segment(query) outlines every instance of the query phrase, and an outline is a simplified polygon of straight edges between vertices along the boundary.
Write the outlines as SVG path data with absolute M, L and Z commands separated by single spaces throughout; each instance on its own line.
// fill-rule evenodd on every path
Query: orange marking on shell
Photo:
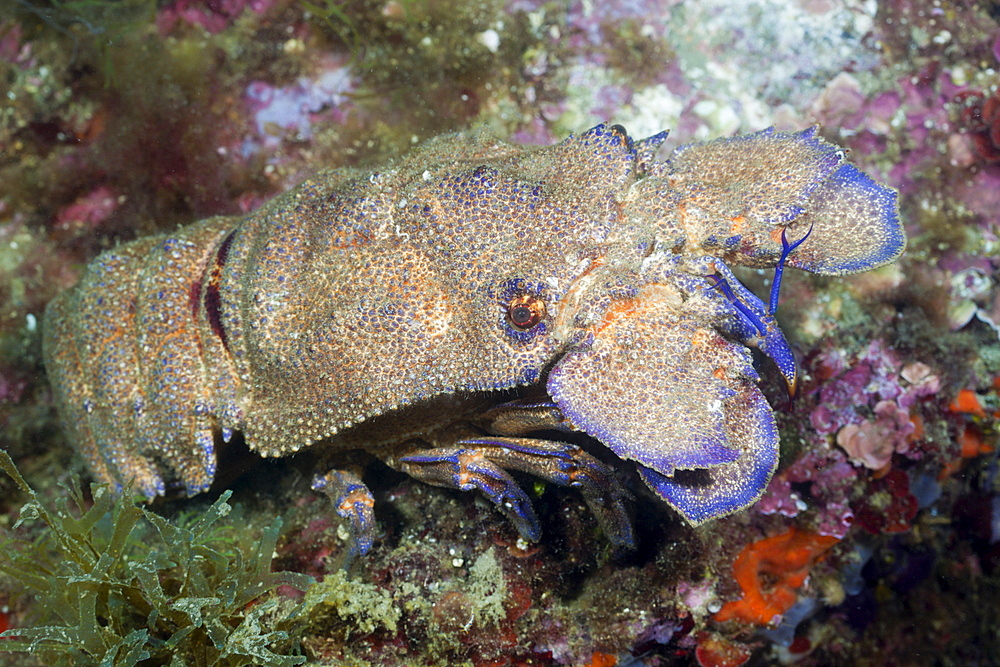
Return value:
M 459 455 L 459 465 L 458 480 L 459 488 L 466 488 L 470 485 L 470 481 L 472 474 L 467 470 L 470 464 L 484 460 L 485 456 L 481 450 L 471 450 Z
M 152 354 L 150 358 L 154 358 L 159 351 L 172 346 L 172 342 L 178 339 L 191 338 L 186 329 L 183 325 L 178 324 L 177 328 L 171 331 L 166 333 L 162 336 L 160 344 L 151 347 Z
M 613 326 L 621 320 L 627 318 L 631 317 L 641 311 L 639 304 L 637 299 L 632 298 L 619 301 L 614 301 L 605 312 L 601 322 L 593 327 L 592 331 L 595 336 L 599 335 L 606 327 Z
M 741 234 L 750 227 L 746 219 L 742 214 L 731 219 L 730 233 L 734 235 Z
M 332 242 L 329 247 L 333 249 L 342 250 L 361 247 L 372 243 L 374 239 L 373 236 L 359 233 L 354 235 L 348 241 Z
M 677 211 L 680 227 L 684 230 L 684 234 L 686 241 L 685 245 L 689 247 L 700 245 L 703 231 L 693 218 L 689 219 L 687 201 L 680 201 L 677 206 Z
M 120 327 L 116 327 L 113 333 L 107 337 L 101 340 L 100 346 L 104 347 L 108 346 L 111 342 L 115 341 L 121 338 L 125 335 L 125 330 Z
M 706 329 L 698 329 L 692 334 L 690 339 L 692 346 L 697 347 L 709 346 L 718 343 L 718 337 Z
M 598 256 L 593 259 L 588 267 L 583 272 L 580 277 L 586 276 L 591 273 L 595 270 L 605 265 L 606 263 L 603 256 Z
M 374 507 L 374 499 L 362 489 L 355 489 L 345 496 L 339 507 L 342 512 L 351 512 L 357 504 L 361 504 L 370 508 Z

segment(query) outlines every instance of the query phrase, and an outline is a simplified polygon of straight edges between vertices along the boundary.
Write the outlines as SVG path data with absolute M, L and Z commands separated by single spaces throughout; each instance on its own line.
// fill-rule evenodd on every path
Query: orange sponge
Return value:
M 735 619 L 751 624 L 767 625 L 790 608 L 797 601 L 797 592 L 805 582 L 812 564 L 837 542 L 838 538 L 799 530 L 793 527 L 784 533 L 757 541 L 746 546 L 734 561 L 734 575 L 743 592 L 742 599 L 726 603 L 713 617 L 718 622 Z

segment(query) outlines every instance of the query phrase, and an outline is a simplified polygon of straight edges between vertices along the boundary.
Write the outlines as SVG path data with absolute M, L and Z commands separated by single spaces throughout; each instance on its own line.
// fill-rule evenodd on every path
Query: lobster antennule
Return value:
M 776 266 L 769 299 L 768 314 L 775 315 L 778 305 L 781 284 L 783 276 L 783 271 L 786 261 L 791 253 L 809 238 L 815 226 L 811 225 L 803 237 L 793 243 L 787 242 L 787 228 L 782 229 L 781 235 L 782 249 L 782 254 Z
M 786 386 L 790 396 L 794 397 L 797 387 L 797 367 L 794 356 L 785 338 L 772 313 L 765 311 L 763 303 L 751 291 L 744 287 L 724 264 L 714 261 L 710 263 L 714 272 L 705 275 L 714 282 L 710 289 L 718 289 L 734 307 L 735 313 L 729 324 L 728 332 L 745 345 L 757 348 L 775 363 L 786 382 Z

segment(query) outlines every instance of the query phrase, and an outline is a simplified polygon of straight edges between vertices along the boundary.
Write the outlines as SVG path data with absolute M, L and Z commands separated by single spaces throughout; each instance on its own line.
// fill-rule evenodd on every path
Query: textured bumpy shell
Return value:
M 792 134 L 769 131 L 680 148 L 664 161 L 655 158 L 665 133 L 634 143 L 619 127 L 600 126 L 555 146 L 537 149 L 507 144 L 482 135 L 452 135 L 430 141 L 407 157 L 374 172 L 324 172 L 243 219 L 215 217 L 169 235 L 138 240 L 104 253 L 88 267 L 79 285 L 54 299 L 45 315 L 45 361 L 66 430 L 99 479 L 118 485 L 130 478 L 150 497 L 178 483 L 190 494 L 206 489 L 216 474 L 216 435 L 241 430 L 251 448 L 267 456 L 283 456 L 324 439 L 337 447 L 369 446 L 373 451 L 419 434 L 420 428 L 381 431 L 368 442 L 351 435 L 428 405 L 421 429 L 446 426 L 458 413 L 436 400 L 481 401 L 483 393 L 543 382 L 570 427 L 585 431 L 637 465 L 650 487 L 694 523 L 744 507 L 758 498 L 777 462 L 777 429 L 744 345 L 757 345 L 793 378 L 795 362 L 769 312 L 729 274 L 726 265 L 777 266 L 788 241 L 809 237 L 786 259 L 789 265 L 827 275 L 864 270 L 895 260 L 905 245 L 894 194 L 844 161 L 844 153 L 809 130 Z M 507 308 L 517 298 L 544 304 L 544 318 L 526 331 L 512 325 Z M 704 471 L 689 479 L 675 472 Z

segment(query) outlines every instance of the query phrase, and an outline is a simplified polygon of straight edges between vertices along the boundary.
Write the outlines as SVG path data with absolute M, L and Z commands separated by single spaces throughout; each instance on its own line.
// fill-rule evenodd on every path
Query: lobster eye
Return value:
M 545 304 L 541 299 L 533 295 L 528 294 L 519 296 L 512 300 L 508 307 L 508 316 L 510 324 L 515 328 L 522 331 L 530 329 L 538 325 L 546 314 Z

